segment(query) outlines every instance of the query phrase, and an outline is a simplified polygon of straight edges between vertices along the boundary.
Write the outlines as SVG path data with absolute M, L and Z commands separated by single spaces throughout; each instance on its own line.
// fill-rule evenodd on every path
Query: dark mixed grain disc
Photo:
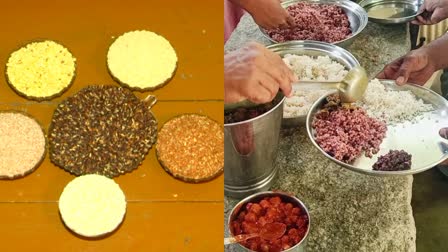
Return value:
M 171 119 L 163 125 L 159 132 L 156 147 L 157 158 L 165 170 L 176 178 L 188 182 L 198 183 L 210 180 L 222 173 L 224 165 L 224 134 L 222 125 L 204 115 L 192 114 L 184 114 Z
M 121 87 L 109 86 L 90 86 L 83 89 L 73 96 L 63 101 L 54 112 L 49 132 L 50 152 L 50 157 L 53 163 L 75 175 L 98 174 L 110 177 L 114 177 L 136 169 L 141 163 L 156 140 L 157 134 L 157 121 L 146 104 L 140 100 L 130 91 Z

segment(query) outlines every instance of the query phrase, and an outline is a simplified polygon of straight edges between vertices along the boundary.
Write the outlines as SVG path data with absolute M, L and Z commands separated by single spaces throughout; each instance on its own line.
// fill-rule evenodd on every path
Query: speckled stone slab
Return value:
M 415 251 L 416 230 L 411 206 L 412 186 L 413 176 L 399 177 L 376 177 L 359 174 L 345 169 L 326 159 L 311 143 L 304 128 L 282 129 L 278 155 L 275 165 L 279 167 L 279 176 L 272 188 L 293 193 L 299 197 L 309 208 L 311 216 L 311 229 L 309 237 L 307 251 L 323 252 L 328 251 L 364 251 L 368 252 L 385 251 L 397 252 L 404 251 Z M 386 26 L 369 23 L 365 30 L 347 49 L 354 54 L 372 77 L 383 68 L 386 63 L 406 53 L 411 48 L 406 25 Z M 256 41 L 266 44 L 270 44 L 261 34 L 250 16 L 246 15 L 242 19 L 239 25 L 226 44 L 224 50 L 228 51 L 236 49 L 248 41 Z M 228 235 L 227 224 L 228 213 L 238 201 L 225 196 L 224 228 L 226 237 Z M 236 251 L 232 245 L 225 247 L 225 251 L 231 252 Z

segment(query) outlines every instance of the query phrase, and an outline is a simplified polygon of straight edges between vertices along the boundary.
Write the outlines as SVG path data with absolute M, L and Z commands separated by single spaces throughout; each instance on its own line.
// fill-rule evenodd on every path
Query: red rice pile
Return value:
M 364 150 L 366 157 L 371 157 L 379 151 L 379 147 L 386 134 L 387 127 L 385 123 L 377 120 L 368 116 L 364 109 L 357 107 L 348 107 L 334 106 L 327 109 L 324 109 L 316 114 L 312 126 L 315 130 L 315 140 L 324 151 L 338 160 L 349 164 L 354 162 L 356 158 L 360 156 Z

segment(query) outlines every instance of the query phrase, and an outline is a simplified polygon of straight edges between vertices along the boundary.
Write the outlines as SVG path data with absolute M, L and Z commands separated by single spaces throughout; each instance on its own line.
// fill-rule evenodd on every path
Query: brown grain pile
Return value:
M 406 152 L 402 150 L 391 150 L 386 154 L 384 155 L 379 157 L 377 161 L 373 166 L 373 170 L 384 171 L 398 171 L 407 170 L 411 169 L 412 163 L 412 155 L 411 155 Z
M 76 175 L 97 174 L 114 177 L 132 170 L 139 166 L 154 143 L 157 135 L 157 122 L 147 106 L 128 90 L 123 88 L 111 86 L 91 86 L 83 89 L 73 96 L 62 102 L 55 111 L 51 124 L 49 137 L 50 143 L 50 159 L 58 166 Z
M 186 114 L 173 118 L 164 124 L 159 133 L 156 148 L 157 157 L 165 170 L 175 177 L 184 181 L 191 182 L 201 182 L 213 179 L 223 171 L 224 163 L 224 136 L 223 127 L 216 122 L 205 116 L 193 114 Z

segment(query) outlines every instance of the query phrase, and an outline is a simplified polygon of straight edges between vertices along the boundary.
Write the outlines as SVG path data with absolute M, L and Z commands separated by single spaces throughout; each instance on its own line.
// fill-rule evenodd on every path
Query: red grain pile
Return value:
M 364 152 L 367 157 L 371 157 L 379 151 L 379 147 L 386 134 L 387 127 L 385 123 L 377 120 L 368 116 L 364 109 L 357 107 L 348 107 L 334 106 L 323 110 L 316 114 L 312 126 L 315 130 L 315 140 L 324 151 L 338 160 L 347 163 L 352 163 Z
M 346 14 L 342 8 L 335 5 L 304 3 L 298 3 L 287 7 L 287 10 L 294 20 L 296 25 L 297 26 L 285 29 L 278 28 L 267 31 L 268 35 L 273 39 L 279 42 L 282 42 L 294 40 L 310 40 L 321 41 L 331 43 L 343 40 L 350 36 L 352 32 L 350 28 L 350 23 Z

